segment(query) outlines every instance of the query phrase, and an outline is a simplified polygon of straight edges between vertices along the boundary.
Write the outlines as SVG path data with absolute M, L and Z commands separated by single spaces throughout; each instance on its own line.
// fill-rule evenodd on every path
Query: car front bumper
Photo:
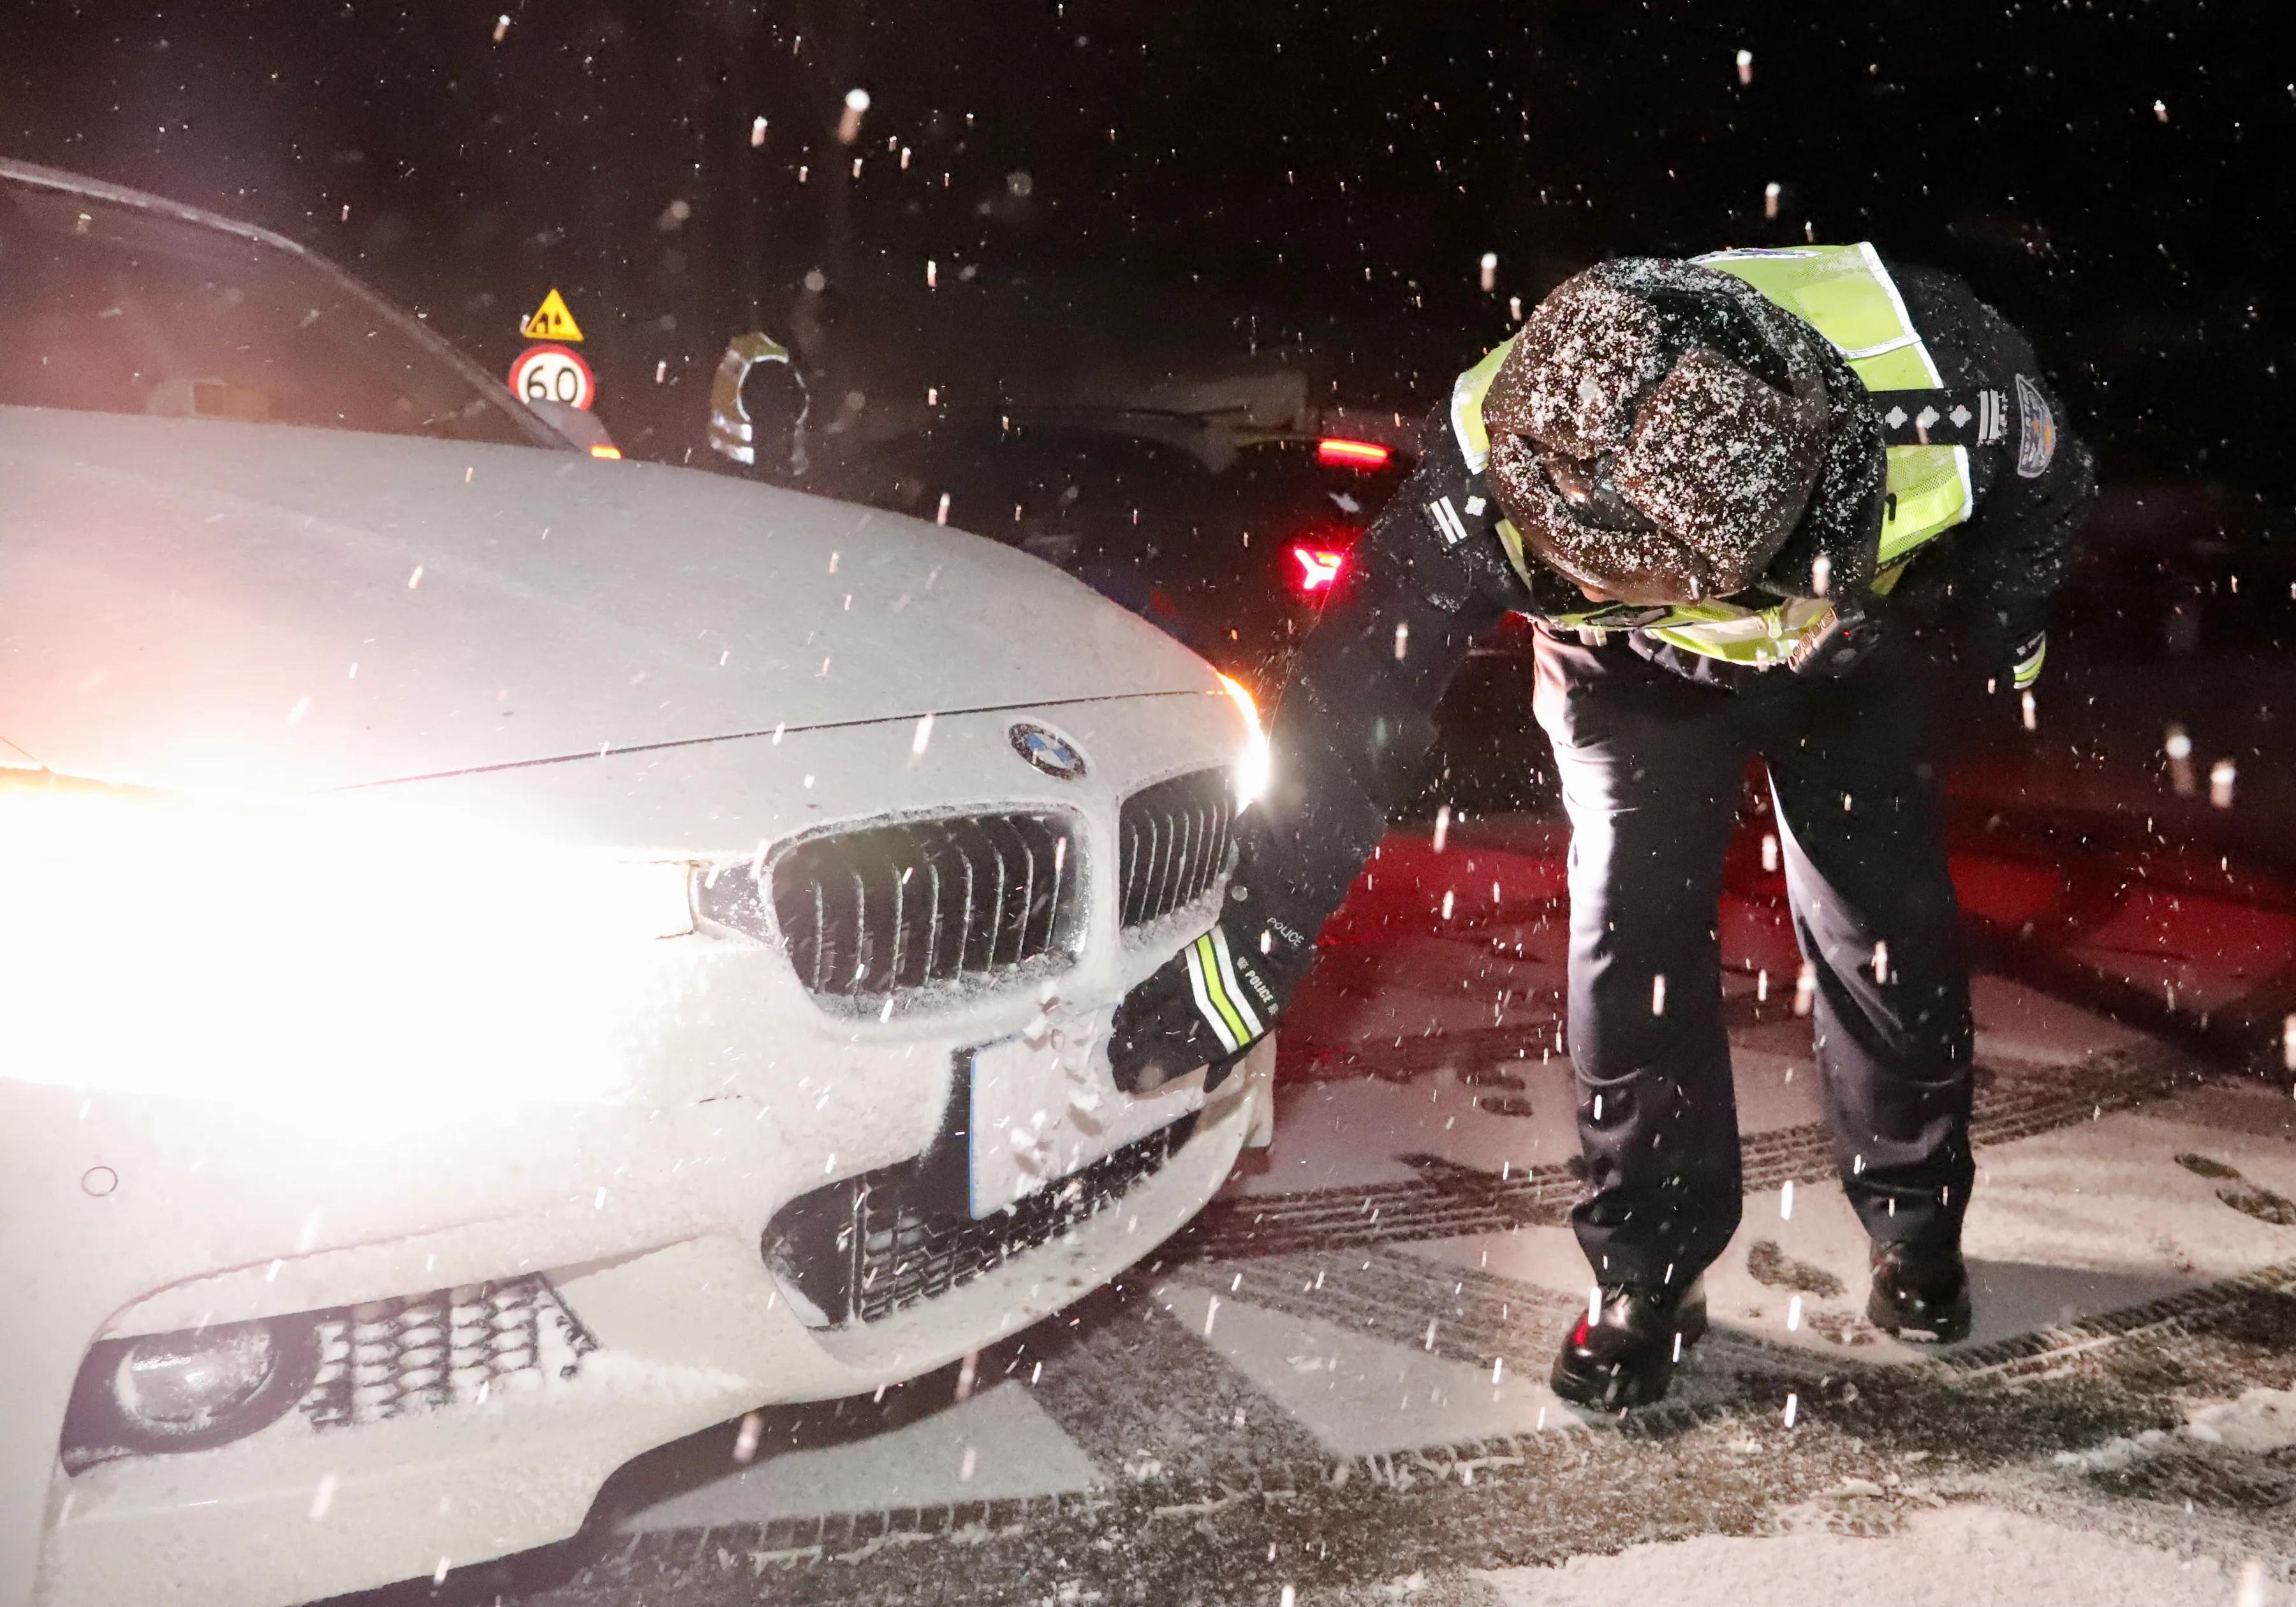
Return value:
M 637 1453 L 756 1406 L 865 1391 L 917 1374 L 1059 1308 L 1176 1232 L 1218 1186 L 1265 1098 L 1241 1079 L 1217 1091 L 1188 1142 L 1107 1209 L 963 1284 L 872 1321 L 810 1327 L 760 1252 L 767 1228 L 791 1201 L 909 1162 L 935 1145 L 964 1054 L 1044 1029 L 1101 1037 L 1116 1000 L 1211 917 L 1219 887 L 1146 927 L 1120 929 L 1116 808 L 1139 789 L 1234 758 L 1230 705 L 1180 696 L 1068 707 L 1038 717 L 1101 760 L 1082 781 L 1041 776 L 1013 754 L 1006 713 L 942 719 L 926 752 L 906 722 L 701 749 L 666 778 L 647 755 L 460 783 L 452 803 L 539 836 L 571 819 L 617 842 L 671 842 L 696 811 L 680 788 L 726 816 L 713 829 L 738 850 L 799 826 L 957 807 L 1058 807 L 1084 823 L 1088 928 L 1069 968 L 1049 983 L 960 996 L 914 1013 L 845 1014 L 808 999 L 782 953 L 710 930 L 625 946 L 595 998 L 531 963 L 487 972 L 431 1037 L 398 1032 L 381 1058 L 359 1040 L 391 1008 L 420 1015 L 429 1000 L 355 979 L 319 1035 L 260 1034 L 277 982 L 257 967 L 223 967 L 198 1019 L 168 1023 L 182 1056 L 133 1063 L 123 1090 L 101 1075 L 160 1037 L 75 1015 L 16 1043 L 23 1081 L 0 1081 L 9 1142 L 0 1176 L 1 1267 L 21 1294 L 0 1312 L 0 1603 L 128 1601 L 269 1607 L 480 1561 L 572 1534 L 606 1474 Z M 536 1365 L 496 1393 L 331 1423 L 311 1405 L 214 1450 L 100 1462 L 68 1473 L 56 1458 L 64 1402 L 91 1342 L 316 1312 L 347 1320 L 460 1290 L 479 1300 L 520 1282 L 554 1292 L 590 1348 L 571 1371 Z M 116 965 L 78 990 L 94 1007 L 134 994 L 142 971 Z M 219 1101 L 198 1086 L 225 1067 L 266 1094 Z M 562 1050 L 611 1062 L 612 1086 L 589 1086 Z M 499 1029 L 477 1048 L 452 1029 L 474 1018 Z M 44 1074 L 25 1043 L 70 1059 Z M 522 1091 L 508 1104 L 484 1097 L 501 1083 Z
M 42 1559 L 40 1602 L 56 1606 L 301 1603 L 406 1577 L 410 1558 L 448 1568 L 558 1540 L 578 1530 L 604 1479 L 631 1456 L 767 1402 L 835 1398 L 913 1377 L 1073 1300 L 1137 1260 L 1186 1223 L 1226 1178 L 1268 1094 L 1263 1078 L 1240 1076 L 1216 1092 L 1187 1142 L 1108 1208 L 959 1287 L 867 1325 L 809 1330 L 748 1238 L 718 1231 L 551 1275 L 559 1298 L 596 1343 L 569 1378 L 550 1373 L 473 1406 L 424 1411 L 339 1431 L 316 1431 L 298 1413 L 238 1443 L 206 1453 L 106 1463 L 60 1484 Z M 517 1262 L 520 1234 L 513 1222 L 457 1230 L 472 1259 Z

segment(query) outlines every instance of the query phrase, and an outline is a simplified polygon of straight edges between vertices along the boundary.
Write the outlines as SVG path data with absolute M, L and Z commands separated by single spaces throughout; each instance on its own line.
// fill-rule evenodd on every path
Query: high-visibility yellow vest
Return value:
M 1693 260 L 1745 281 L 1767 299 L 1811 325 L 1833 344 L 1870 390 L 1936 389 L 1944 382 L 1884 266 L 1870 243 L 1744 250 L 1714 253 Z M 1874 590 L 1888 593 L 1916 547 L 1970 518 L 1974 504 L 1967 448 L 1958 446 L 1888 447 L 1887 494 Z M 1734 662 L 1763 665 L 1782 660 L 1830 611 L 1823 601 L 1794 598 L 1759 611 L 1718 600 L 1676 606 L 1660 619 L 1636 627 L 1686 650 Z M 1471 470 L 1480 471 L 1488 459 L 1488 438 L 1481 410 L 1488 390 L 1513 342 L 1510 337 L 1455 382 L 1450 412 L 1454 431 Z M 1512 564 L 1527 578 L 1532 564 L 1512 522 L 1502 520 L 1496 529 Z M 1562 624 L 1600 624 L 1598 614 L 1562 616 Z
M 759 363 L 791 364 L 791 353 L 785 346 L 761 332 L 749 332 L 733 337 L 712 377 L 708 438 L 710 447 L 735 463 L 752 465 L 756 461 L 753 424 L 742 400 L 742 389 L 750 369 Z

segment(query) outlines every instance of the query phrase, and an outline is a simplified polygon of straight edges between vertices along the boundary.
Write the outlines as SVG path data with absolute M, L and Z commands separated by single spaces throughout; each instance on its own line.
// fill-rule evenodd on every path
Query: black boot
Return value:
M 1876 1245 L 1874 1254 L 1867 1317 L 1876 1326 L 1899 1338 L 1951 1343 L 1967 1338 L 1972 1324 L 1972 1305 L 1967 1271 L 1957 1248 L 1931 1249 L 1908 1245 Z
M 1707 1312 L 1702 1286 L 1694 1280 L 1687 1290 L 1677 1291 L 1628 1285 L 1603 1287 L 1599 1319 L 1582 1314 L 1566 1336 L 1549 1381 L 1556 1394 L 1575 1403 L 1612 1410 L 1652 1403 L 1665 1397 L 1676 1362 L 1707 1330 Z

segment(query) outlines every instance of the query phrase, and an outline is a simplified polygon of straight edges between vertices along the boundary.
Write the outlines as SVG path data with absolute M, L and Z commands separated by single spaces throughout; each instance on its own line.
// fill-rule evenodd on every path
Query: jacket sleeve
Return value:
M 2095 463 L 2087 446 L 2070 428 L 2063 406 L 2038 376 L 2036 365 L 2017 370 L 2012 382 L 2019 399 L 2020 437 L 2003 450 L 2005 459 L 1960 547 L 1956 588 L 1963 599 L 1972 653 L 1985 672 L 2022 687 L 2038 673 L 2053 603 L 2076 557 L 2078 537 L 2097 498 Z
M 1441 409 L 1423 428 L 1421 463 L 1353 548 L 1316 626 L 1302 645 L 1271 728 L 1272 771 L 1268 795 L 1244 818 L 1227 922 L 1283 971 L 1304 971 L 1316 936 L 1382 835 L 1390 813 L 1410 794 L 1434 738 L 1436 705 L 1475 642 L 1511 608 L 1528 604 L 1495 534 L 1498 514 L 1478 475 L 1469 471 Z
M 2038 670 L 2051 606 L 2074 561 L 2078 535 L 2096 498 L 2095 463 L 2046 379 L 2035 349 L 2024 333 L 1956 275 L 1893 259 L 1888 265 L 1947 384 L 1997 388 L 2013 424 L 2005 443 L 1985 450 L 1972 465 L 1978 504 L 1974 518 L 1954 540 L 1953 593 L 1964 625 L 1970 655 L 1984 673 L 2007 685 L 2024 685 Z

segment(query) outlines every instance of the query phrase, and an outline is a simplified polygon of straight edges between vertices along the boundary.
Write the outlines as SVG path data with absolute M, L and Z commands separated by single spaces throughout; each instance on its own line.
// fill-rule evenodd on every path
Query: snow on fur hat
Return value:
M 1785 597 L 1863 587 L 1874 571 L 1887 466 L 1881 427 L 1854 373 L 1825 338 L 1738 278 L 1685 261 L 1626 258 L 1594 266 L 1567 280 L 1532 311 L 1496 375 L 1483 404 L 1495 495 L 1529 552 L 1573 581 L 1632 603 L 1677 603 L 1728 596 L 1755 586 Z

